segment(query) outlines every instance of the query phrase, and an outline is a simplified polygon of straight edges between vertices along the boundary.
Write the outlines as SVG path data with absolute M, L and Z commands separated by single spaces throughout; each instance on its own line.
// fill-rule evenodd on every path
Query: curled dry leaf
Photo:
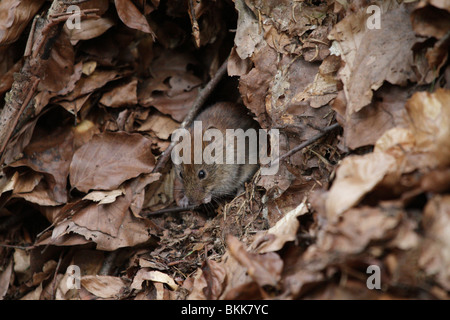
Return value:
M 390 208 L 386 209 L 363 207 L 364 208 L 352 209 L 347 210 L 338 223 L 329 223 L 325 226 L 324 230 L 319 232 L 317 246 L 324 252 L 337 252 L 341 254 L 356 254 L 362 252 L 368 245 L 372 241 L 390 240 L 395 234 L 395 228 L 399 225 L 402 215 L 402 213 L 394 208 Z
M 247 269 L 247 272 L 250 277 L 261 286 L 267 285 L 276 286 L 281 277 L 281 273 L 283 266 L 283 262 L 277 253 L 272 252 L 261 254 L 257 254 L 248 252 L 242 243 L 236 238 L 230 235 L 227 238 L 228 249 L 230 253 L 243 267 Z
M 64 203 L 67 201 L 67 191 L 66 187 L 67 181 L 67 177 L 74 150 L 73 145 L 73 134 L 70 128 L 59 128 L 50 134 L 43 132 L 39 134 L 35 134 L 34 138 L 28 146 L 23 151 L 24 155 L 21 159 L 9 165 L 13 167 L 27 166 L 36 172 L 43 173 L 48 187 L 47 191 L 51 202 Z
M 419 264 L 425 271 L 427 275 L 436 277 L 438 283 L 440 283 L 445 290 L 450 291 L 450 196 L 447 195 L 443 196 L 434 196 L 427 204 L 424 211 L 424 219 L 423 224 L 426 234 L 426 238 L 422 248 L 422 252 L 419 260 Z
M 206 300 L 218 299 L 223 291 L 226 281 L 226 271 L 221 264 L 212 260 L 206 260 L 198 271 L 195 277 L 195 285 L 188 298 L 194 300 Z
M 406 105 L 407 114 L 405 122 L 406 128 L 395 127 L 385 132 L 376 142 L 374 152 L 363 156 L 352 156 L 345 158 L 337 169 L 336 178 L 326 198 L 326 210 L 328 218 L 334 218 L 356 204 L 389 174 L 395 183 L 401 174 L 411 172 L 416 169 L 434 168 L 448 165 L 450 161 L 450 142 L 448 138 L 450 125 L 450 109 L 444 106 L 450 105 L 450 90 L 438 89 L 435 93 L 419 92 L 414 94 L 408 101 Z
M 89 200 L 103 204 L 111 203 L 115 201 L 117 197 L 123 194 L 123 191 L 119 189 L 120 190 L 115 190 L 104 192 L 106 191 L 93 191 L 88 194 L 84 196 L 82 200 Z
M 237 28 L 236 35 L 234 41 L 237 55 L 243 60 L 244 60 L 252 56 L 256 46 L 263 38 L 259 23 L 256 17 L 250 10 L 244 0 L 235 0 L 235 7 L 238 12 Z
M 138 101 L 141 106 L 153 106 L 162 113 L 170 115 L 172 118 L 179 122 L 183 121 L 198 93 L 197 87 L 202 83 L 201 79 L 188 70 L 189 65 L 198 65 L 198 63 L 192 55 L 185 53 L 172 52 L 166 55 L 157 57 L 152 63 L 151 68 L 154 77 L 144 81 L 142 85 L 138 87 Z
M 172 290 L 177 290 L 178 286 L 172 278 L 168 275 L 159 271 L 149 270 L 146 268 L 141 268 L 136 274 L 133 279 L 131 286 L 132 289 L 141 289 L 142 287 L 142 283 L 147 280 L 154 282 L 158 282 L 167 284 Z
M 308 210 L 305 203 L 301 203 L 298 207 L 291 211 L 285 214 L 275 225 L 255 239 L 252 244 L 251 248 L 256 249 L 260 253 L 264 253 L 277 251 L 281 249 L 287 241 L 295 241 L 299 224 L 297 217 L 308 212 Z
M 34 16 L 45 1 L 46 0 L 4 0 L 0 2 L 0 45 L 6 45 L 16 41 L 26 27 L 28 23 Z
M 336 171 L 336 179 L 331 187 L 325 202 L 327 217 L 334 221 L 342 213 L 356 204 L 384 178 L 394 167 L 396 163 L 395 158 L 387 154 L 379 152 L 368 154 L 363 157 L 351 156 L 344 159 Z
M 404 127 L 406 124 L 406 111 L 404 106 L 408 98 L 411 94 L 413 87 L 403 88 L 386 84 L 384 84 L 381 88 L 374 93 L 373 101 L 358 112 L 354 112 L 350 116 L 346 118 L 346 113 L 344 92 L 342 90 L 334 101 L 333 108 L 337 113 L 337 118 L 343 127 L 343 143 L 347 148 L 354 149 L 364 146 L 373 145 L 382 136 L 384 132 L 394 127 Z
M 94 295 L 100 298 L 108 299 L 115 298 L 115 299 L 120 298 L 127 286 L 123 279 L 117 277 L 102 275 L 86 275 L 81 277 L 81 286 Z
M 115 0 L 115 5 L 119 16 L 123 23 L 130 28 L 139 30 L 143 32 L 151 34 L 154 39 L 156 37 L 147 20 L 145 16 L 139 11 L 131 0 Z
M 80 23 L 80 28 L 76 28 L 68 29 L 66 24 L 64 27 L 65 29 L 64 31 L 69 35 L 71 44 L 75 45 L 81 40 L 87 40 L 95 38 L 103 34 L 109 29 L 115 25 L 114 20 L 108 17 L 96 19 L 92 19 L 82 20 Z
M 180 124 L 172 119 L 171 117 L 157 113 L 156 113 L 149 116 L 140 126 L 137 130 L 141 132 L 149 131 L 153 131 L 158 138 L 162 139 L 167 140 L 172 133 L 173 133 L 175 129 L 179 128 Z
M 364 8 L 357 12 L 349 15 L 335 25 L 328 38 L 338 42 L 342 59 L 346 64 L 339 72 L 339 76 L 344 85 L 344 90 L 347 102 L 347 108 L 346 117 L 349 118 L 351 114 L 360 110 L 372 101 L 373 90 L 379 89 L 385 80 L 393 84 L 405 85 L 409 81 L 415 82 L 417 78 L 413 68 L 413 56 L 411 48 L 418 39 L 408 21 L 412 4 L 398 4 L 394 1 L 385 1 L 379 4 L 382 11 L 382 29 L 368 29 L 366 23 L 368 15 Z
M 133 105 L 137 105 L 137 79 L 132 79 L 134 80 L 128 81 L 122 85 L 116 87 L 110 91 L 103 94 L 102 98 L 100 99 L 100 103 L 106 106 L 111 107 L 121 107 Z
M 130 134 L 123 132 L 114 133 L 106 132 L 94 136 L 90 141 L 81 147 L 75 153 L 70 168 L 70 182 L 73 187 L 83 192 L 87 192 L 92 189 L 99 190 L 107 190 L 116 189 L 120 184 L 129 179 L 137 176 L 143 173 L 150 173 L 154 166 L 155 162 L 154 157 L 151 152 L 151 141 L 138 134 Z

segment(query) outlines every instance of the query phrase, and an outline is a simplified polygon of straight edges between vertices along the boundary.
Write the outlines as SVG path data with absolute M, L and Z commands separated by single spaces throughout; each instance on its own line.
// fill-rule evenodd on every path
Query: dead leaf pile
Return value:
M 0 200 L 0 297 L 7 299 L 316 299 L 449 299 L 450 292 L 450 69 L 448 56 L 450 41 L 450 7 L 441 1 L 267 1 L 253 0 L 217 1 L 169 1 L 93 0 L 77 4 L 82 13 L 78 29 L 65 22 L 69 16 L 61 12 L 42 18 L 59 7 L 47 1 L 4 0 L 0 2 L 0 142 L 7 137 L 1 153 Z M 263 128 L 280 130 L 280 156 L 318 134 L 337 121 L 342 127 L 282 161 L 276 175 L 256 175 L 242 194 L 212 210 L 143 217 L 144 213 L 172 206 L 179 186 L 170 168 L 155 169 L 175 129 L 179 127 L 201 90 L 228 56 L 228 78 L 223 79 L 206 103 L 227 99 L 243 103 Z M 373 290 L 368 288 L 368 266 L 378 266 L 381 287 Z M 13 120 L 11 106 L 15 104 L 21 108 L 21 116 Z M 58 33 L 52 27 L 64 24 Z

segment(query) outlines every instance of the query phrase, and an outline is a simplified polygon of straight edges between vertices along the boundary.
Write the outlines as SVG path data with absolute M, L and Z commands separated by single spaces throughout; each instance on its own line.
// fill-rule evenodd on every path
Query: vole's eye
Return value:
M 200 179 L 204 179 L 206 177 L 206 173 L 203 169 L 199 171 L 198 174 L 198 178 Z

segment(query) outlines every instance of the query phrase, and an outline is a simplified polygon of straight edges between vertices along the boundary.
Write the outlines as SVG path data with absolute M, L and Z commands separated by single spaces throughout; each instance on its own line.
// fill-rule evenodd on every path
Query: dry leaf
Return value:
M 106 299 L 115 298 L 117 299 L 124 291 L 127 286 L 121 278 L 117 277 L 102 275 L 86 275 L 81 277 L 81 286 L 91 293 L 98 297 Z
M 70 168 L 70 181 L 72 186 L 83 192 L 87 192 L 92 189 L 101 190 L 107 190 L 116 189 L 120 184 L 129 179 L 137 176 L 143 173 L 150 173 L 153 168 L 155 162 L 154 157 L 151 152 L 150 141 L 138 134 L 130 134 L 123 132 L 117 133 L 103 133 L 95 136 L 87 143 L 81 147 L 75 152 Z

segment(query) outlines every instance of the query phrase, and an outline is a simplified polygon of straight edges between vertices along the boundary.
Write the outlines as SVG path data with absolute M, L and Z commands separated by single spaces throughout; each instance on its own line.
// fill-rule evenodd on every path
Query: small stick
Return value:
M 26 45 L 24 56 L 27 57 L 31 55 L 32 46 L 33 44 L 34 36 L 36 29 L 36 23 L 39 16 L 38 16 L 34 18 L 32 23 L 31 28 L 28 39 Z
M 194 209 L 198 207 L 195 205 L 190 205 L 192 206 L 182 207 L 175 207 L 163 209 L 155 211 L 143 211 L 139 214 L 142 216 L 147 218 L 151 216 L 158 215 L 166 213 L 172 213 L 189 211 Z
M 34 77 L 31 87 L 26 96 L 21 106 L 20 107 L 19 112 L 16 114 L 14 119 L 12 119 L 13 123 L 14 124 L 7 129 L 9 129 L 6 136 L 6 143 L 0 147 L 0 154 L 4 152 L 6 148 L 7 144 L 13 133 L 14 129 L 15 129 L 20 117 L 31 100 L 33 96 L 37 89 L 38 83 L 39 85 L 40 79 L 35 77 Z
M 281 161 L 289 157 L 293 154 L 301 150 L 315 142 L 324 136 L 328 133 L 339 127 L 340 127 L 339 122 L 334 124 L 326 127 L 318 134 L 309 139 L 281 156 L 276 160 L 274 161 Z
M 228 57 L 220 67 L 212 79 L 208 83 L 200 92 L 193 104 L 189 112 L 182 123 L 180 128 L 185 128 L 189 126 L 193 121 L 195 117 L 211 93 L 215 88 L 227 71 L 227 67 Z M 165 166 L 170 156 L 171 152 L 173 148 L 177 141 L 172 141 L 170 144 L 160 157 L 155 167 L 152 172 L 160 172 Z

